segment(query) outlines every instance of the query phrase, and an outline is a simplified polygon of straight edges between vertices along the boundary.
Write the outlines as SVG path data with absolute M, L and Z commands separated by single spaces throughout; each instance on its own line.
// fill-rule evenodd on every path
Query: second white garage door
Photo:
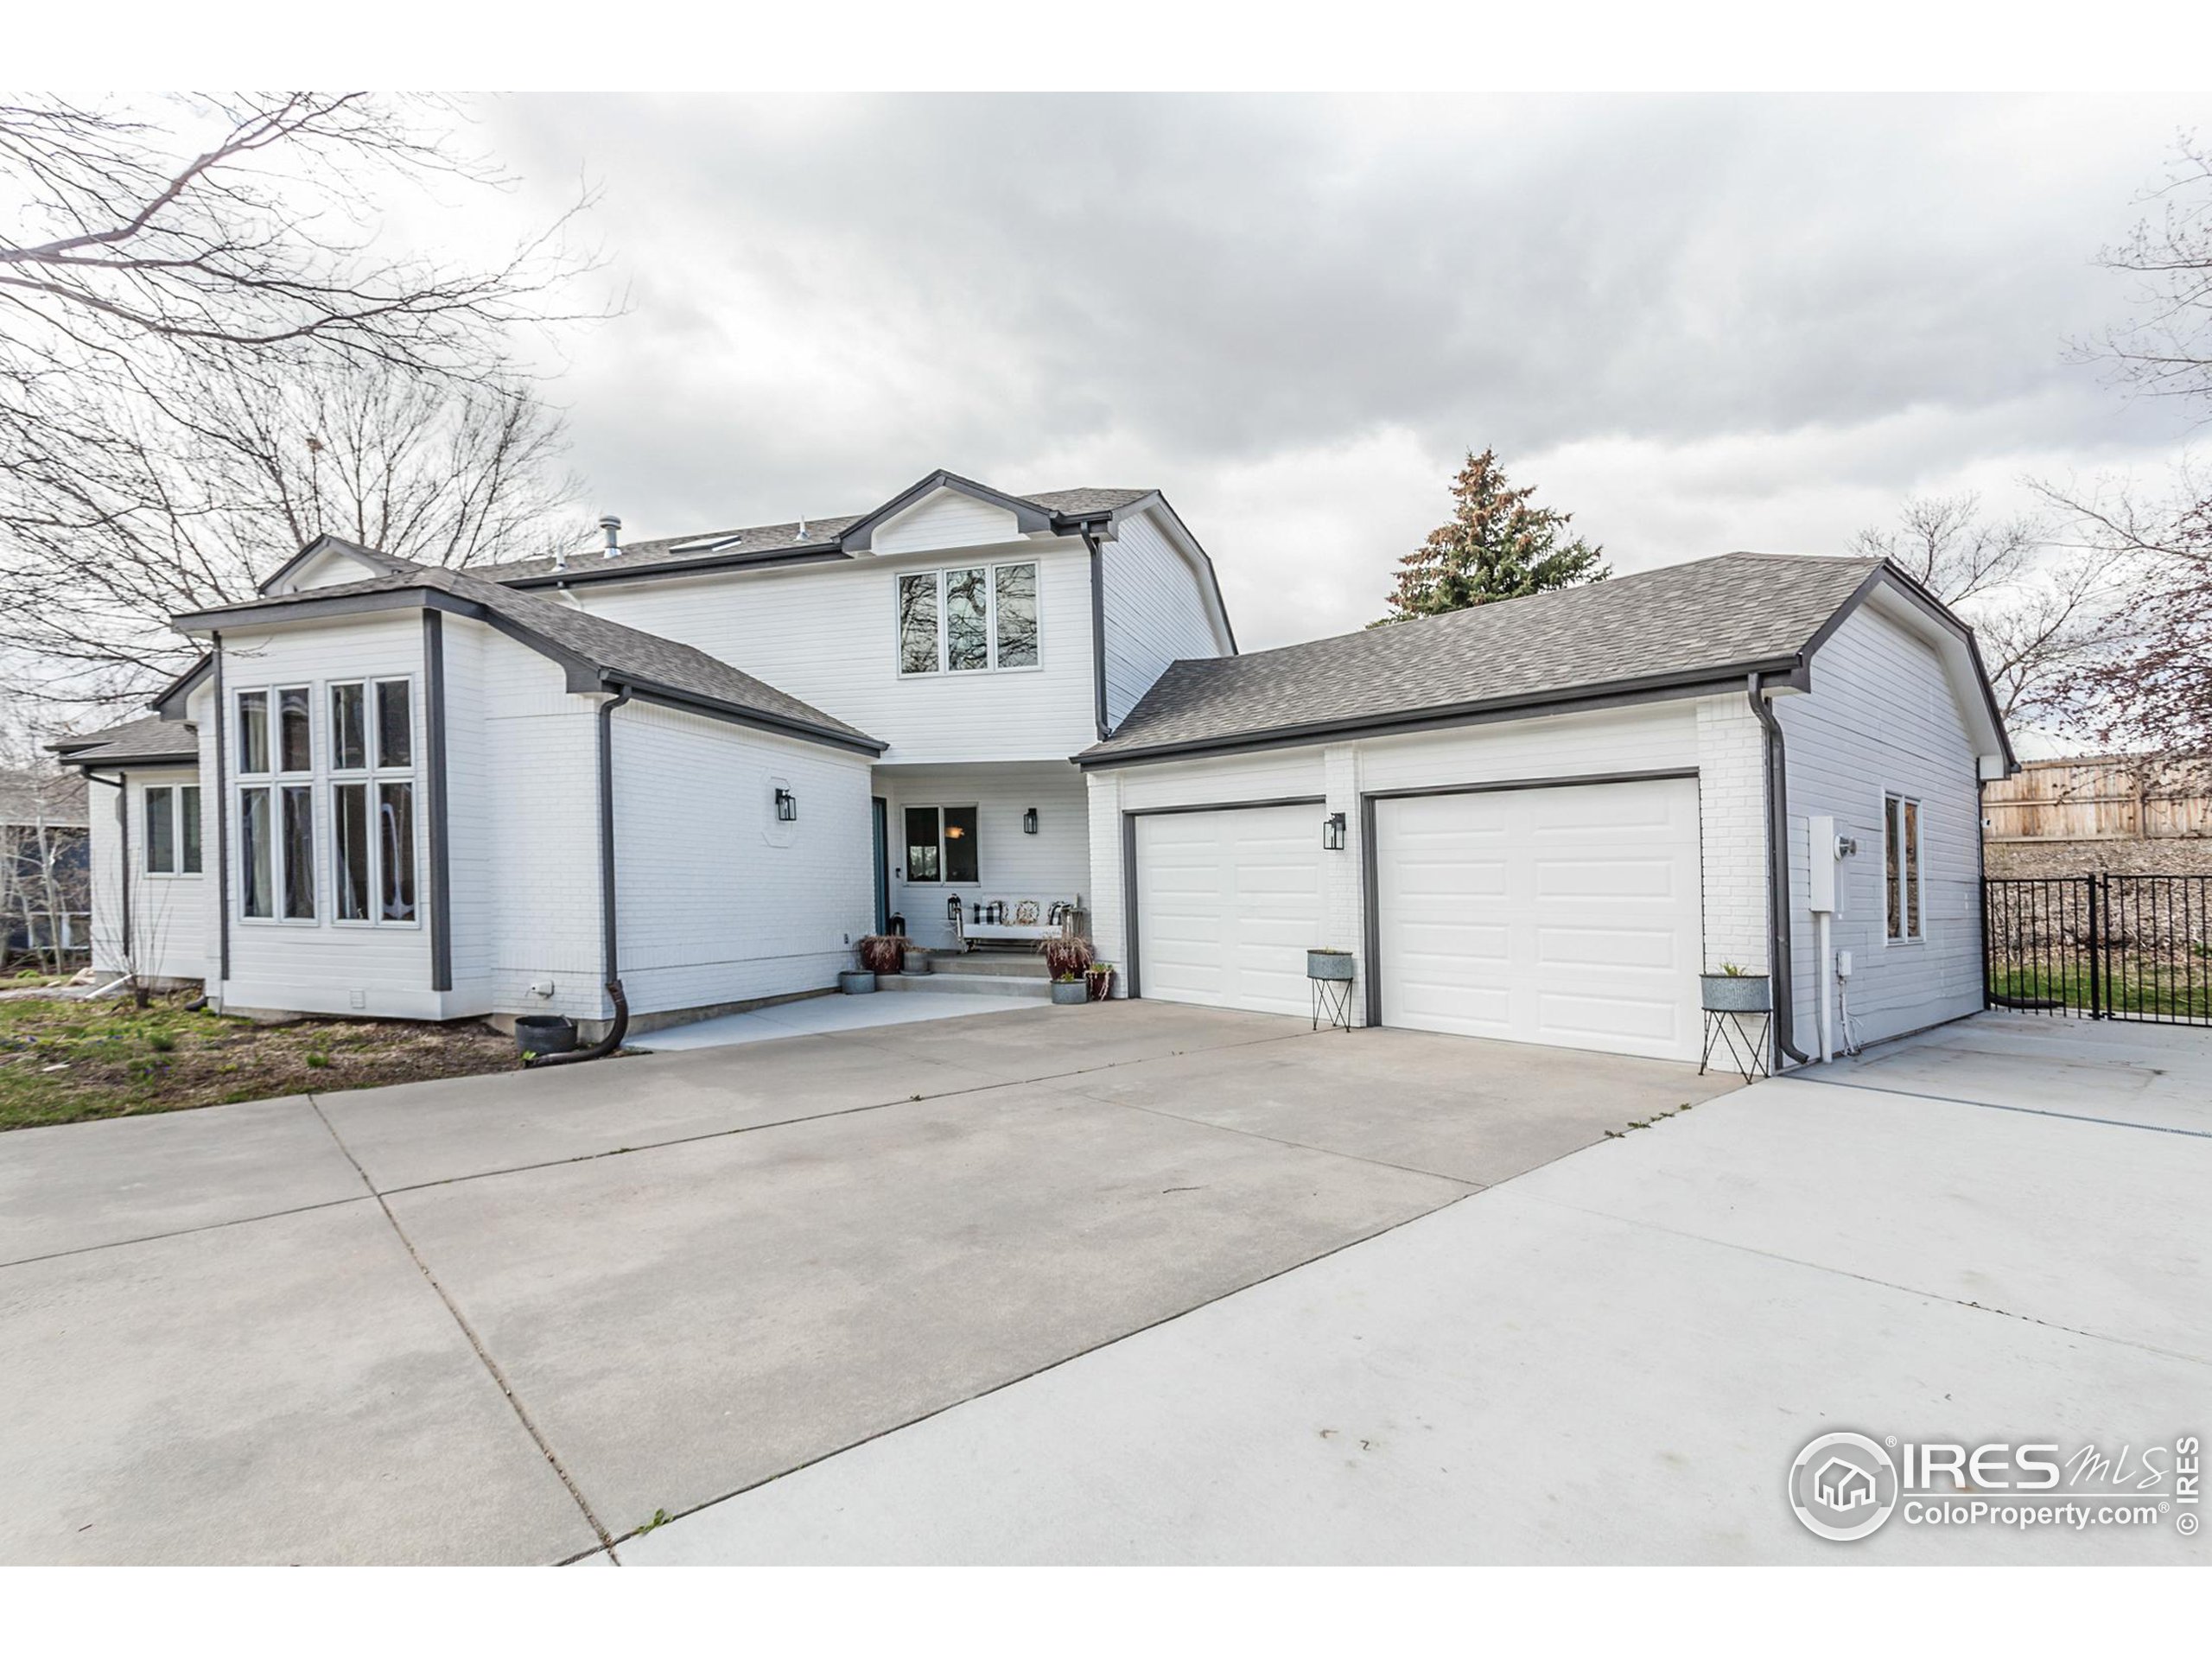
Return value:
M 1139 990 L 1142 997 L 1303 1015 L 1310 1009 L 1305 951 L 1333 941 L 1321 939 L 1320 848 L 1321 808 L 1314 804 L 1153 814 L 1135 819 L 1135 849 Z
M 1694 778 L 1390 798 L 1376 803 L 1377 935 L 1384 1025 L 1662 1058 L 1698 1058 L 1701 917 L 1698 796 Z

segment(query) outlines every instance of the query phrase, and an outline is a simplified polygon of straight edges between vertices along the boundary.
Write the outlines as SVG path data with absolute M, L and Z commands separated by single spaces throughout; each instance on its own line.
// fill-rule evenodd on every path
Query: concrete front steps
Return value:
M 978 951 L 968 953 L 931 953 L 932 971 L 924 974 L 878 975 L 878 988 L 883 991 L 1021 997 L 1050 1001 L 1050 978 L 1043 959 L 1027 951 Z

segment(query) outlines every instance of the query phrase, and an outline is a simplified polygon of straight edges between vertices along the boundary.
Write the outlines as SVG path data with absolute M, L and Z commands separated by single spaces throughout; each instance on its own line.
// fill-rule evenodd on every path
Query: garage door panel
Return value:
M 1378 963 L 1384 1024 L 1667 1058 L 1694 1058 L 1699 1044 L 1695 972 L 1702 938 L 1697 794 L 1694 779 L 1474 792 L 1379 800 L 1376 807 Z
M 1318 807 L 1306 805 L 1210 810 L 1139 817 L 1135 831 L 1139 989 L 1146 996 L 1269 1012 L 1305 1014 L 1310 1007 L 1304 952 L 1321 943 L 1321 858 Z

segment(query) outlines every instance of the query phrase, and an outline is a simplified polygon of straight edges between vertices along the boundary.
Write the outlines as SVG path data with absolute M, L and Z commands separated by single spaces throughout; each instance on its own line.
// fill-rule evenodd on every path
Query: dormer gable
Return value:
M 990 545 L 1053 535 L 1052 513 L 1039 505 L 939 469 L 848 526 L 837 538 L 842 550 L 850 555 L 887 555 Z
M 264 597 L 283 595 L 391 575 L 409 568 L 406 562 L 327 533 L 310 542 L 257 587 L 257 593 Z

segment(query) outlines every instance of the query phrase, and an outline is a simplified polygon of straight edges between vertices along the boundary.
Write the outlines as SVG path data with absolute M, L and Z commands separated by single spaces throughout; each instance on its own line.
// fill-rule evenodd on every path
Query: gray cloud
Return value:
M 2153 462 L 2179 438 L 2171 410 L 2126 404 L 2061 349 L 2120 317 L 2125 294 L 2090 256 L 2125 232 L 2189 107 L 2183 99 L 1035 98 L 881 99 L 513 99 L 490 106 L 487 137 L 530 184 L 517 211 L 543 205 L 582 170 L 605 186 L 595 221 L 632 308 L 573 345 L 561 385 L 595 499 L 647 532 L 861 508 L 937 464 L 1017 488 L 1132 483 L 1163 486 L 1215 555 L 1247 642 L 1262 645 L 1357 625 L 1376 613 L 1390 562 L 1440 518 L 1459 451 L 1489 443 L 1632 569 L 1738 545 L 1835 547 L 1910 490 L 1979 486 L 2001 498 L 2024 473 Z

